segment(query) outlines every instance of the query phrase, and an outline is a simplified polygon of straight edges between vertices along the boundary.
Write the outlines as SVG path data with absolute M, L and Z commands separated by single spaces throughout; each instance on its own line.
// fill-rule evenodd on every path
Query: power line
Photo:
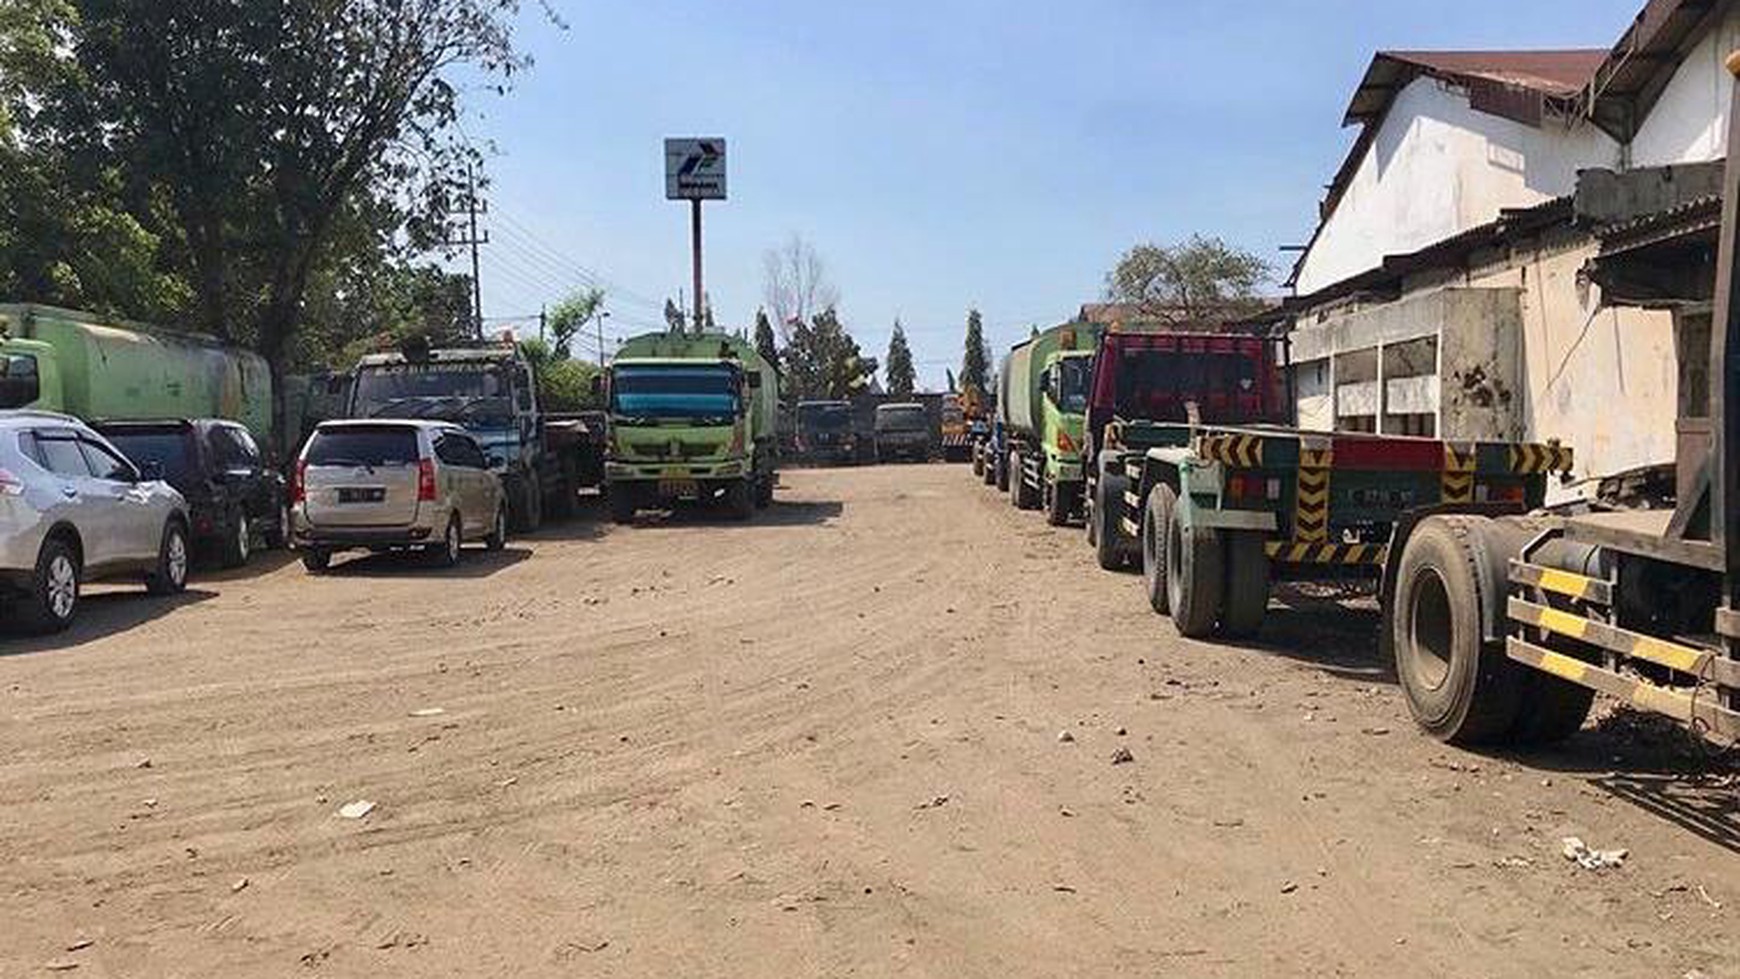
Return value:
M 551 245 L 529 227 L 509 214 L 498 209 L 497 216 L 505 233 L 511 234 L 541 253 L 549 260 L 577 275 L 596 287 L 604 288 L 607 292 L 634 305 L 642 306 L 650 310 L 661 311 L 663 307 L 661 303 L 611 281 L 605 276 L 577 261 L 568 257 Z

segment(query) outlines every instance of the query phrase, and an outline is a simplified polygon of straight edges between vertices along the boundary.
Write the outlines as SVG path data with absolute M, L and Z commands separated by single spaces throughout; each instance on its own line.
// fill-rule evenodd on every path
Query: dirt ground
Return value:
M 112 589 L 91 599 L 75 632 L 51 641 L 0 637 L 0 976 L 77 967 L 76 975 L 1118 976 L 1147 975 L 1740 976 L 1740 782 L 1689 768 L 1668 739 L 1611 722 L 1548 754 L 1493 758 L 1441 747 L 1417 734 L 1376 647 L 1370 606 L 1278 605 L 1259 646 L 1187 643 L 1147 610 L 1138 579 L 1098 571 L 1078 529 L 1054 530 L 973 482 L 962 466 L 786 472 L 776 508 L 746 526 L 681 515 L 620 529 L 588 514 L 446 573 L 371 557 L 316 579 L 278 556 L 243 575 L 205 577 L 177 604 Z M 1564 860 L 1561 839 L 1630 850 L 1624 867 L 1596 874 Z M 359 799 L 376 804 L 362 820 L 336 814 Z

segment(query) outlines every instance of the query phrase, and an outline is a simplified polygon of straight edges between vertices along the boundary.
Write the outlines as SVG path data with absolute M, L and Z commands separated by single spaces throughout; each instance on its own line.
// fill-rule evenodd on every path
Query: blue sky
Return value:
M 687 207 L 663 200 L 661 140 L 670 135 L 725 135 L 730 141 L 731 201 L 707 206 L 707 286 L 722 325 L 748 324 L 762 300 L 762 253 L 796 232 L 815 244 L 842 294 L 842 316 L 866 352 L 881 358 L 897 315 L 912 339 L 922 384 L 941 386 L 944 368 L 958 363 L 966 308 L 980 307 L 997 351 L 1023 336 L 1029 323 L 1055 324 L 1101 293 L 1104 273 L 1130 244 L 1215 233 L 1284 265 L 1279 246 L 1308 239 L 1317 202 L 1354 134 L 1338 126 L 1348 98 L 1375 49 L 1608 46 L 1643 6 L 1640 0 L 1262 0 L 888 1 L 880 2 L 549 0 L 570 28 L 557 30 L 528 2 L 519 43 L 537 62 L 506 98 L 476 93 L 466 132 L 495 144 L 483 276 L 486 317 L 529 315 L 590 275 L 609 283 L 609 336 L 633 335 L 659 323 L 656 308 L 688 283 Z

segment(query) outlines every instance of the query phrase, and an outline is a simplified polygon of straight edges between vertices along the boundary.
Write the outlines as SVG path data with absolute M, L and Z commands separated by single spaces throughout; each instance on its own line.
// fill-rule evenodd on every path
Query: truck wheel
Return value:
M 607 487 L 606 494 L 610 515 L 614 523 L 625 525 L 633 523 L 637 509 L 637 500 L 633 488 L 628 484 L 618 484 Z
M 301 559 L 306 571 L 312 574 L 320 574 L 326 572 L 330 567 L 332 554 L 329 550 L 317 547 L 301 550 Z
M 1184 527 L 1180 509 L 1174 505 L 1162 545 L 1165 558 L 1169 606 L 1174 623 L 1181 635 L 1190 638 L 1204 638 L 1211 635 L 1219 622 L 1222 610 L 1224 575 L 1224 549 L 1220 534 L 1211 527 Z
M 755 510 L 752 485 L 749 478 L 735 480 L 727 485 L 723 499 L 727 515 L 733 520 L 746 520 L 753 516 Z
M 1069 495 L 1064 490 L 1064 484 L 1054 481 L 1045 485 L 1043 492 L 1047 524 L 1058 528 L 1067 524 L 1072 514 L 1073 508 Z
M 1010 487 L 1009 474 L 1012 453 L 996 453 L 992 460 L 995 470 L 995 487 L 1000 492 L 1008 492 Z
M 543 522 L 543 495 L 541 482 L 535 474 L 531 474 L 522 482 L 523 492 L 522 521 L 521 532 L 532 533 L 540 529 Z
M 776 476 L 770 472 L 756 483 L 754 503 L 756 509 L 765 509 L 771 506 L 774 500 L 774 495 Z
M 558 477 L 554 495 L 550 499 L 548 513 L 551 518 L 557 520 L 565 520 L 572 517 L 576 508 L 576 488 L 574 482 L 564 475 Z
M 1141 529 L 1141 541 L 1144 581 L 1150 604 L 1155 613 L 1164 615 L 1170 612 L 1170 592 L 1165 551 L 1165 537 L 1171 522 L 1176 503 L 1176 494 L 1169 485 L 1161 484 L 1152 490 L 1142 516 Z
M 1114 571 L 1127 569 L 1130 563 L 1130 555 L 1122 523 L 1128 481 L 1127 477 L 1102 471 L 1096 483 L 1088 521 L 1090 542 L 1095 548 L 1097 563 L 1102 569 Z
M 22 609 L 22 625 L 30 632 L 41 634 L 60 632 L 68 628 L 74 619 L 80 599 L 81 585 L 81 564 L 75 548 L 63 537 L 55 536 L 47 539 L 41 548 L 30 584 L 30 590 Z
M 264 543 L 269 549 L 278 550 L 289 549 L 291 538 L 291 518 L 289 505 L 280 503 L 275 523 L 264 532 Z
M 981 452 L 975 447 L 971 452 L 971 457 L 973 472 L 976 478 L 983 479 L 986 473 L 985 461 Z
M 190 562 L 190 554 L 186 527 L 179 518 L 173 518 L 166 524 L 160 544 L 159 554 L 152 571 L 146 576 L 146 587 L 150 594 L 160 596 L 179 594 L 185 590 Z
M 1225 637 L 1237 639 L 1249 638 L 1257 634 L 1265 617 L 1270 598 L 1270 568 L 1263 534 L 1249 532 L 1228 534 L 1225 545 L 1227 570 L 1226 591 L 1220 632 Z
M 245 566 L 250 558 L 252 527 L 244 510 L 238 509 L 231 517 L 228 530 L 221 543 L 220 558 L 222 567 L 226 569 L 235 569 Z
M 1022 500 L 1024 481 L 1022 477 L 1022 462 L 1019 450 L 1011 449 L 1008 454 L 1005 466 L 1004 482 L 1001 487 L 1008 492 L 1011 505 L 1017 509 L 1022 509 Z
M 1580 730 L 1592 707 L 1595 691 L 1540 671 L 1530 670 L 1524 678 L 1517 719 L 1511 734 L 1513 741 L 1527 745 L 1552 744 L 1570 737 Z
M 1397 672 L 1409 709 L 1420 726 L 1439 740 L 1460 744 L 1489 743 L 1506 737 L 1516 722 L 1525 669 L 1507 658 L 1500 642 L 1485 642 L 1482 620 L 1487 596 L 1482 594 L 1483 581 L 1491 576 L 1483 534 L 1490 521 L 1470 515 L 1434 516 L 1421 522 L 1407 541 L 1398 570 L 1391 620 L 1391 636 Z
M 988 487 L 995 487 L 997 478 L 997 468 L 993 460 L 988 454 L 988 449 L 981 449 L 980 462 L 981 475 L 984 485 Z

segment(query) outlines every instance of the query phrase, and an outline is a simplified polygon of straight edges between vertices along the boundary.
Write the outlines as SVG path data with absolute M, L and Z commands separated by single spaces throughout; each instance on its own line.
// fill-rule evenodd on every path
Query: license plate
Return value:
M 664 479 L 659 481 L 659 492 L 661 496 L 670 497 L 696 496 L 699 492 L 699 486 L 696 480 L 690 479 Z
M 357 503 L 376 503 L 384 501 L 385 493 L 384 488 L 341 488 L 338 492 L 338 502 L 342 504 Z

